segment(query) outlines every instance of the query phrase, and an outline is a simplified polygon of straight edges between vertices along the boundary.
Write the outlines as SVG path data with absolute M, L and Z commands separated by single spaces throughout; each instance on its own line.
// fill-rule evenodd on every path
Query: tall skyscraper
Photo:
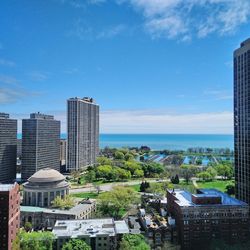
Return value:
M 234 128 L 235 140 L 234 144 L 235 154 L 235 174 L 236 196 L 237 198 L 250 204 L 250 39 L 245 40 L 247 41 L 242 42 L 240 48 L 234 51 Z
M 15 239 L 19 229 L 20 225 L 20 199 L 19 186 L 16 182 L 15 184 L 0 184 L 0 223 L 1 227 L 0 238 L 0 249 L 3 250 L 11 250 L 12 248 L 12 244 Z
M 23 119 L 22 124 L 22 179 L 26 180 L 32 175 L 39 170 L 45 168 L 51 168 L 60 171 L 60 121 L 54 120 L 54 117 L 50 115 L 46 115 L 39 113 L 35 113 L 30 115 L 30 119 Z
M 92 165 L 96 162 L 96 158 L 99 152 L 99 107 L 92 98 L 84 97 L 86 98 L 70 98 L 67 102 L 67 124 L 68 136 L 67 143 L 68 147 L 67 154 L 67 170 L 71 172 L 72 171 L 82 169 L 90 165 Z
M 3 182 L 13 182 L 13 181 L 16 177 L 16 167 L 17 147 L 17 120 L 9 119 L 9 115 L 4 113 L 0 113 L 0 183 Z

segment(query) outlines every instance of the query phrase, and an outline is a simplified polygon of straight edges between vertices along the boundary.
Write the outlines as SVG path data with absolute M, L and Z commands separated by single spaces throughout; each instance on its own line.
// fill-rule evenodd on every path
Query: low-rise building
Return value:
M 167 190 L 167 205 L 168 213 L 172 215 L 175 219 L 179 242 L 181 243 L 182 249 L 203 249 L 205 243 L 207 247 L 211 241 L 216 239 L 223 240 L 230 244 L 243 242 L 248 240 L 249 232 L 249 206 L 245 203 L 229 196 L 226 194 L 215 189 L 199 189 L 195 195 L 183 190 Z
M 169 241 L 171 240 L 172 232 L 172 228 L 168 223 L 167 219 L 166 218 L 159 215 L 149 214 L 146 213 L 145 209 L 139 209 L 139 220 L 142 228 L 145 232 L 151 246 L 156 247 L 164 246 L 163 245 L 165 241 Z
M 128 227 L 125 221 L 115 221 L 111 218 L 107 218 L 105 219 L 79 220 L 58 220 L 53 228 L 53 232 L 56 238 L 56 249 L 58 250 L 62 249 L 62 246 L 68 241 L 73 238 L 81 239 L 91 246 L 92 250 L 106 250 L 117 249 L 118 243 L 121 238 L 123 234 L 129 233 Z
M 26 222 L 30 222 L 32 225 L 33 229 L 53 228 L 57 220 L 65 220 L 84 219 L 88 219 L 92 218 L 93 215 L 96 210 L 96 202 L 93 200 L 86 200 L 78 204 L 72 208 L 68 210 L 52 209 L 39 207 L 29 206 L 21 206 L 21 224 L 22 228 L 24 226 Z
M 46 207 L 50 207 L 53 200 L 58 196 L 64 198 L 69 192 L 69 184 L 65 181 L 65 177 L 55 169 L 45 168 L 38 171 L 29 178 L 27 182 L 23 184 L 23 205 L 29 206 Z

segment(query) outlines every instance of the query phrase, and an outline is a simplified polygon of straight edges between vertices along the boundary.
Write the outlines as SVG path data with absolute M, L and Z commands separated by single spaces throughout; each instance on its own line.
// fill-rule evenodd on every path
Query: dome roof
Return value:
M 45 168 L 38 171 L 34 174 L 27 180 L 30 182 L 36 183 L 51 182 L 56 182 L 65 180 L 65 177 L 60 173 L 56 170 L 49 168 Z

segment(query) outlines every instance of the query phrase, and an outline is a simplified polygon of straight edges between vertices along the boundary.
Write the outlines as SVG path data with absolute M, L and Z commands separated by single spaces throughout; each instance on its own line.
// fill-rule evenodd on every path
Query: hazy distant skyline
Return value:
M 241 42 L 249 37 L 250 4 L 249 0 L 176 0 L 54 0 L 32 1 L 3 0 L 0 4 L 1 22 L 0 49 L 0 111 L 10 113 L 13 118 L 28 118 L 30 113 L 38 111 L 53 115 L 62 121 L 62 132 L 66 131 L 65 125 L 66 115 L 66 100 L 70 97 L 92 96 L 101 107 L 100 118 L 101 133 L 215 133 L 231 134 L 233 130 L 233 78 L 232 58 L 233 51 Z

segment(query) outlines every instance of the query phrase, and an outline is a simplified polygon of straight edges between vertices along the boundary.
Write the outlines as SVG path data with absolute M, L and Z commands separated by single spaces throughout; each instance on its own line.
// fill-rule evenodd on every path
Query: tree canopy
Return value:
M 63 245 L 62 250 L 91 250 L 91 247 L 86 243 L 82 240 L 78 239 L 73 239 Z
M 13 243 L 12 250 L 35 250 L 33 249 L 42 250 L 52 250 L 54 238 L 54 235 L 50 232 L 47 231 L 43 232 L 27 232 L 23 230 L 21 230 L 18 234 L 14 242 Z
M 124 210 L 128 210 L 131 206 L 132 205 L 136 203 L 137 199 L 136 194 L 134 190 L 128 187 L 120 186 L 115 186 L 111 191 L 102 193 L 99 195 L 98 202 L 98 211 L 104 216 L 111 216 L 115 218 L 120 218 L 121 216 L 120 212 Z
M 122 239 L 122 240 L 120 244 L 120 250 L 150 250 L 150 246 L 145 242 L 145 239 L 143 235 L 139 234 L 136 235 L 132 234 L 125 234 Z

